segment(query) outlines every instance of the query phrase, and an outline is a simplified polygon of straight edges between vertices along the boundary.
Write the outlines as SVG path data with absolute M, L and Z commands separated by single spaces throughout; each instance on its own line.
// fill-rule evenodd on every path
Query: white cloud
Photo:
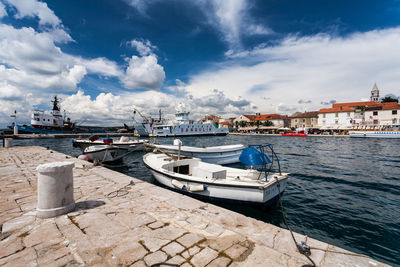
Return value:
M 24 96 L 23 95 L 19 89 L 14 86 L 7 83 L 7 81 L 2 81 L 4 82 L 0 83 L 0 100 L 6 100 L 11 101 L 22 100 L 20 99 Z
M 320 102 L 326 102 L 334 99 L 338 101 L 356 101 L 369 96 L 374 82 L 377 82 L 382 94 L 387 93 L 399 94 L 400 90 L 398 73 L 400 73 L 400 54 L 397 49 L 400 45 L 400 27 L 353 34 L 346 37 L 332 37 L 328 35 L 317 35 L 305 37 L 290 36 L 277 45 L 273 46 L 266 46 L 236 54 L 232 54 L 232 58 L 225 63 L 220 63 L 208 71 L 192 76 L 186 87 L 187 92 L 198 98 L 207 95 L 210 89 L 217 88 L 229 97 L 241 96 L 251 100 L 258 108 L 259 112 L 274 112 L 278 110 L 290 112 L 297 107 L 300 110 L 305 108 L 304 103 L 298 104 L 299 99 L 307 99 L 307 110 L 322 108 Z M 260 85 L 264 85 L 262 90 L 254 90 Z
M 50 25 L 54 27 L 60 25 L 61 23 L 60 19 L 57 17 L 51 9 L 49 9 L 46 3 L 34 0 L 4 0 L 9 4 L 15 7 L 17 11 L 15 17 L 19 19 L 26 17 L 39 17 L 39 24 L 43 25 L 46 24 Z
M 146 56 L 150 54 L 153 54 L 153 51 L 157 49 L 157 47 L 152 45 L 150 41 L 148 40 L 135 40 L 137 39 L 127 42 L 127 44 L 135 48 L 141 56 Z
M 1 1 L 0 4 L 0 19 L 3 17 L 7 16 L 7 12 L 3 3 Z
M 222 39 L 228 44 L 229 50 L 240 51 L 242 48 L 241 40 L 243 36 L 262 35 L 267 35 L 272 33 L 273 31 L 266 26 L 256 23 L 254 19 L 251 17 L 250 12 L 251 5 L 249 0 L 196 0 L 189 3 L 193 3 L 197 9 L 198 7 L 207 19 L 207 24 L 214 28 L 222 34 Z M 126 2 L 137 10 L 143 15 L 147 17 L 146 9 L 150 6 L 156 4 L 161 0 L 124 0 Z M 178 0 L 183 4 L 188 4 L 188 1 Z
M 265 35 L 273 33 L 270 29 L 260 24 L 256 24 L 249 13 L 250 6 L 249 1 L 245 0 L 199 0 L 197 1 L 204 13 L 209 19 L 209 23 L 223 34 L 224 40 L 228 43 L 230 50 L 241 50 L 241 37 L 247 35 Z
M 121 78 L 124 87 L 129 89 L 144 88 L 154 90 L 159 90 L 165 78 L 165 74 L 164 70 L 162 66 L 157 63 L 157 57 L 153 54 L 149 54 L 151 55 L 141 57 L 133 56 L 129 61 L 129 65 L 126 71 L 125 76 Z

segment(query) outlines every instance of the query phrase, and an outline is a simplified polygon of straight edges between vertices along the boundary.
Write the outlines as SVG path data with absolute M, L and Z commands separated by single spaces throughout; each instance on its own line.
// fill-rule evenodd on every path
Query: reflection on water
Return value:
M 228 136 L 226 137 L 186 137 L 181 139 L 185 145 L 206 146 L 243 143 L 242 144 L 272 143 L 281 161 L 282 171 L 290 173 L 289 180 L 283 199 L 289 223 L 294 231 L 360 253 L 366 254 L 376 259 L 395 265 L 400 263 L 400 147 L 400 140 L 388 139 L 354 139 L 348 138 L 314 137 L 301 138 L 295 137 L 251 136 Z M 278 206 L 264 208 L 216 203 L 216 204 L 229 209 L 284 228 L 282 217 Z M 125 165 L 114 169 L 131 176 L 154 183 L 153 178 L 142 162 L 143 152 L 137 152 L 124 159 Z M 72 147 L 71 139 L 44 139 L 40 140 L 14 140 L 16 145 L 36 145 L 47 146 L 57 151 L 76 156 L 80 155 L 80 150 Z M 172 144 L 173 138 L 157 139 L 159 143 Z

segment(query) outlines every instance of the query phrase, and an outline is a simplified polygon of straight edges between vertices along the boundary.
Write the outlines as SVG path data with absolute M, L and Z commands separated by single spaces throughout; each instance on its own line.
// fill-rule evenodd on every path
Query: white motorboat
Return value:
M 180 155 L 198 158 L 207 163 L 220 164 L 222 165 L 235 163 L 239 162 L 239 157 L 245 146 L 241 144 L 233 145 L 216 146 L 208 147 L 204 147 L 182 146 L 182 142 L 178 139 L 175 139 L 173 145 L 150 144 L 148 143 L 145 144 L 146 149 L 156 149 L 162 152 L 169 154 L 176 154 L 180 153 Z
M 127 149 L 130 151 L 142 151 L 144 147 L 144 143 L 148 142 L 148 140 L 132 140 L 125 136 L 121 136 L 119 140 L 115 141 L 114 140 L 109 138 L 105 138 L 101 140 L 94 138 L 92 138 L 97 136 L 92 136 L 88 139 L 81 139 L 73 140 L 73 145 L 74 147 L 78 147 L 83 151 L 87 148 L 91 146 L 96 146 L 108 144 L 122 148 Z
M 167 187 L 181 192 L 187 194 L 202 198 L 227 201 L 236 201 L 249 203 L 266 205 L 271 204 L 278 200 L 279 193 L 283 193 L 287 184 L 288 174 L 279 172 L 274 173 L 266 171 L 270 168 L 266 164 L 272 164 L 271 159 L 263 152 L 263 148 L 270 145 L 260 145 L 261 152 L 253 147 L 246 148 L 241 154 L 241 161 L 247 165 L 264 165 L 264 171 L 259 171 L 255 169 L 241 169 L 226 167 L 215 164 L 206 163 L 197 158 L 191 158 L 187 157 L 179 158 L 176 156 L 163 153 L 149 153 L 143 156 L 144 163 L 151 171 L 157 181 Z M 272 152 L 278 164 L 279 166 L 279 160 L 274 152 Z
M 94 162 L 96 161 L 100 163 L 104 163 L 116 161 L 120 160 L 125 156 L 129 154 L 134 151 L 127 148 L 123 148 L 118 146 L 112 145 L 93 145 L 95 146 L 90 146 L 84 149 L 83 154 L 78 158 L 83 159 L 89 161 Z

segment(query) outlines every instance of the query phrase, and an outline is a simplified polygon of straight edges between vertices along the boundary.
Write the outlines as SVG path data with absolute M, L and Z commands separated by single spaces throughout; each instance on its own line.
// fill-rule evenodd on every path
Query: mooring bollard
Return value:
M 67 213 L 75 208 L 75 204 L 73 194 L 73 172 L 74 162 L 51 162 L 53 163 L 42 164 L 37 167 L 38 175 L 38 193 L 37 216 L 41 218 L 48 218 L 58 216 Z
M 4 138 L 3 140 L 4 144 L 4 148 L 5 147 L 7 148 L 12 147 L 13 143 L 13 139 L 11 138 Z

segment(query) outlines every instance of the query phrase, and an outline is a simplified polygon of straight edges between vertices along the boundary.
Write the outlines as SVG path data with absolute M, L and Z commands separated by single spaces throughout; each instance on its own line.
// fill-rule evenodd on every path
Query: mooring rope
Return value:
M 311 256 L 311 250 L 310 246 L 307 245 L 306 242 L 303 241 L 300 243 L 297 242 L 291 229 L 288 224 L 285 213 L 281 196 L 280 187 L 280 183 L 279 178 L 275 176 L 276 182 L 277 180 L 278 195 L 279 201 L 283 219 L 286 226 L 288 230 L 289 230 L 293 240 L 299 253 L 302 254 L 307 257 L 307 259 L 311 262 L 314 267 L 316 266 L 315 262 L 311 259 L 310 254 Z M 306 235 L 306 239 L 307 241 L 307 237 Z

